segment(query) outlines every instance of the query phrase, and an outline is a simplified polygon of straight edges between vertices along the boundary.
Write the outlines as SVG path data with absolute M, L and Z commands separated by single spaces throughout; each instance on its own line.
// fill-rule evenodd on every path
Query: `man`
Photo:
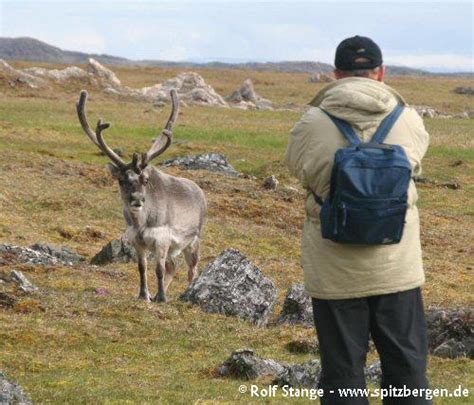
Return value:
M 420 286 L 424 283 L 416 189 L 413 180 L 409 180 L 407 208 L 403 233 L 399 243 L 382 245 L 343 244 L 322 237 L 319 218 L 321 201 L 327 197 L 330 189 L 330 179 L 336 150 L 350 146 L 331 116 L 350 123 L 362 143 L 369 142 L 382 121 L 399 105 L 404 108 L 383 143 L 401 146 L 406 153 L 414 175 L 421 174 L 421 161 L 427 149 L 429 138 L 422 121 L 414 109 L 408 107 L 400 94 L 383 83 L 385 72 L 380 47 L 369 38 L 356 36 L 342 41 L 336 50 L 334 75 L 337 80 L 322 89 L 310 103 L 311 107 L 292 130 L 286 155 L 286 162 L 292 174 L 297 177 L 308 191 L 305 208 L 307 214 L 302 237 L 302 264 L 304 271 L 306 292 L 312 297 L 315 324 L 320 346 L 322 370 L 319 386 L 325 390 L 322 404 L 368 404 L 367 398 L 344 398 L 339 388 L 365 388 L 364 369 L 370 333 L 380 356 L 383 376 L 382 388 L 396 387 L 414 389 L 427 388 L 426 370 L 427 350 L 426 326 Z M 422 404 L 431 403 L 417 394 L 404 398 L 397 397 L 384 399 L 385 404 Z

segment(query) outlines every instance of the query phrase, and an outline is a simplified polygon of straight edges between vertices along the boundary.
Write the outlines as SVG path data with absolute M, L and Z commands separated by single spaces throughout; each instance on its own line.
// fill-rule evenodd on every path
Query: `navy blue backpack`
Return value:
M 373 245 L 394 244 L 400 242 L 404 227 L 407 207 L 408 189 L 411 177 L 411 166 L 404 150 L 400 145 L 392 145 L 383 143 L 386 137 L 403 110 L 403 106 L 398 105 L 381 123 L 370 142 L 362 143 L 350 124 L 325 112 L 351 144 L 347 147 L 337 150 L 331 175 L 329 196 L 323 202 L 318 196 L 314 195 L 317 202 L 322 206 L 320 214 L 322 237 L 339 243 Z

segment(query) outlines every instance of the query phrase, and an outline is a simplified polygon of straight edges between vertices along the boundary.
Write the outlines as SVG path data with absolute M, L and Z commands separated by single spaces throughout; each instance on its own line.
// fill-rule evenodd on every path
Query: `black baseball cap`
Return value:
M 335 67 L 340 70 L 347 71 L 362 69 L 373 69 L 383 64 L 381 49 L 373 40 L 367 37 L 359 36 L 355 36 L 346 39 L 341 42 L 336 49 L 335 62 Z

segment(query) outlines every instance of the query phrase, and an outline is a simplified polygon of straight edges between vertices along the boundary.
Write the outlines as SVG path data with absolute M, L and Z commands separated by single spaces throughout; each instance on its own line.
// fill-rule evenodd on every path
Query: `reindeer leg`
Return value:
M 136 248 L 138 259 L 138 268 L 140 276 L 140 289 L 138 298 L 146 301 L 150 301 L 150 296 L 147 283 L 147 273 L 146 275 L 147 267 L 147 263 L 146 252 L 142 249 Z
M 153 301 L 160 302 L 166 302 L 167 298 L 166 297 L 164 285 L 164 276 L 166 268 L 167 250 L 165 251 L 161 249 L 158 249 L 158 258 L 156 268 L 156 273 L 158 285 L 158 291 Z
M 164 287 L 165 293 L 166 293 L 170 284 L 173 279 L 174 275 L 176 271 L 176 263 L 174 259 L 170 257 L 169 256 L 167 261 L 165 265 L 166 269 L 165 276 Z
M 183 250 L 184 257 L 186 262 L 188 266 L 188 282 L 190 283 L 197 277 L 198 264 L 200 256 L 200 245 L 199 240 L 195 240 L 193 243 Z

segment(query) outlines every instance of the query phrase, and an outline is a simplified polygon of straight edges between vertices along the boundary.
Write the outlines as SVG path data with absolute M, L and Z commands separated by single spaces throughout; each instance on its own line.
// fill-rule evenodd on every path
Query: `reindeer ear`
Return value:
M 112 176 L 112 177 L 116 178 L 116 179 L 120 177 L 120 169 L 115 165 L 111 163 L 109 163 L 108 162 L 107 167 L 109 171 Z

